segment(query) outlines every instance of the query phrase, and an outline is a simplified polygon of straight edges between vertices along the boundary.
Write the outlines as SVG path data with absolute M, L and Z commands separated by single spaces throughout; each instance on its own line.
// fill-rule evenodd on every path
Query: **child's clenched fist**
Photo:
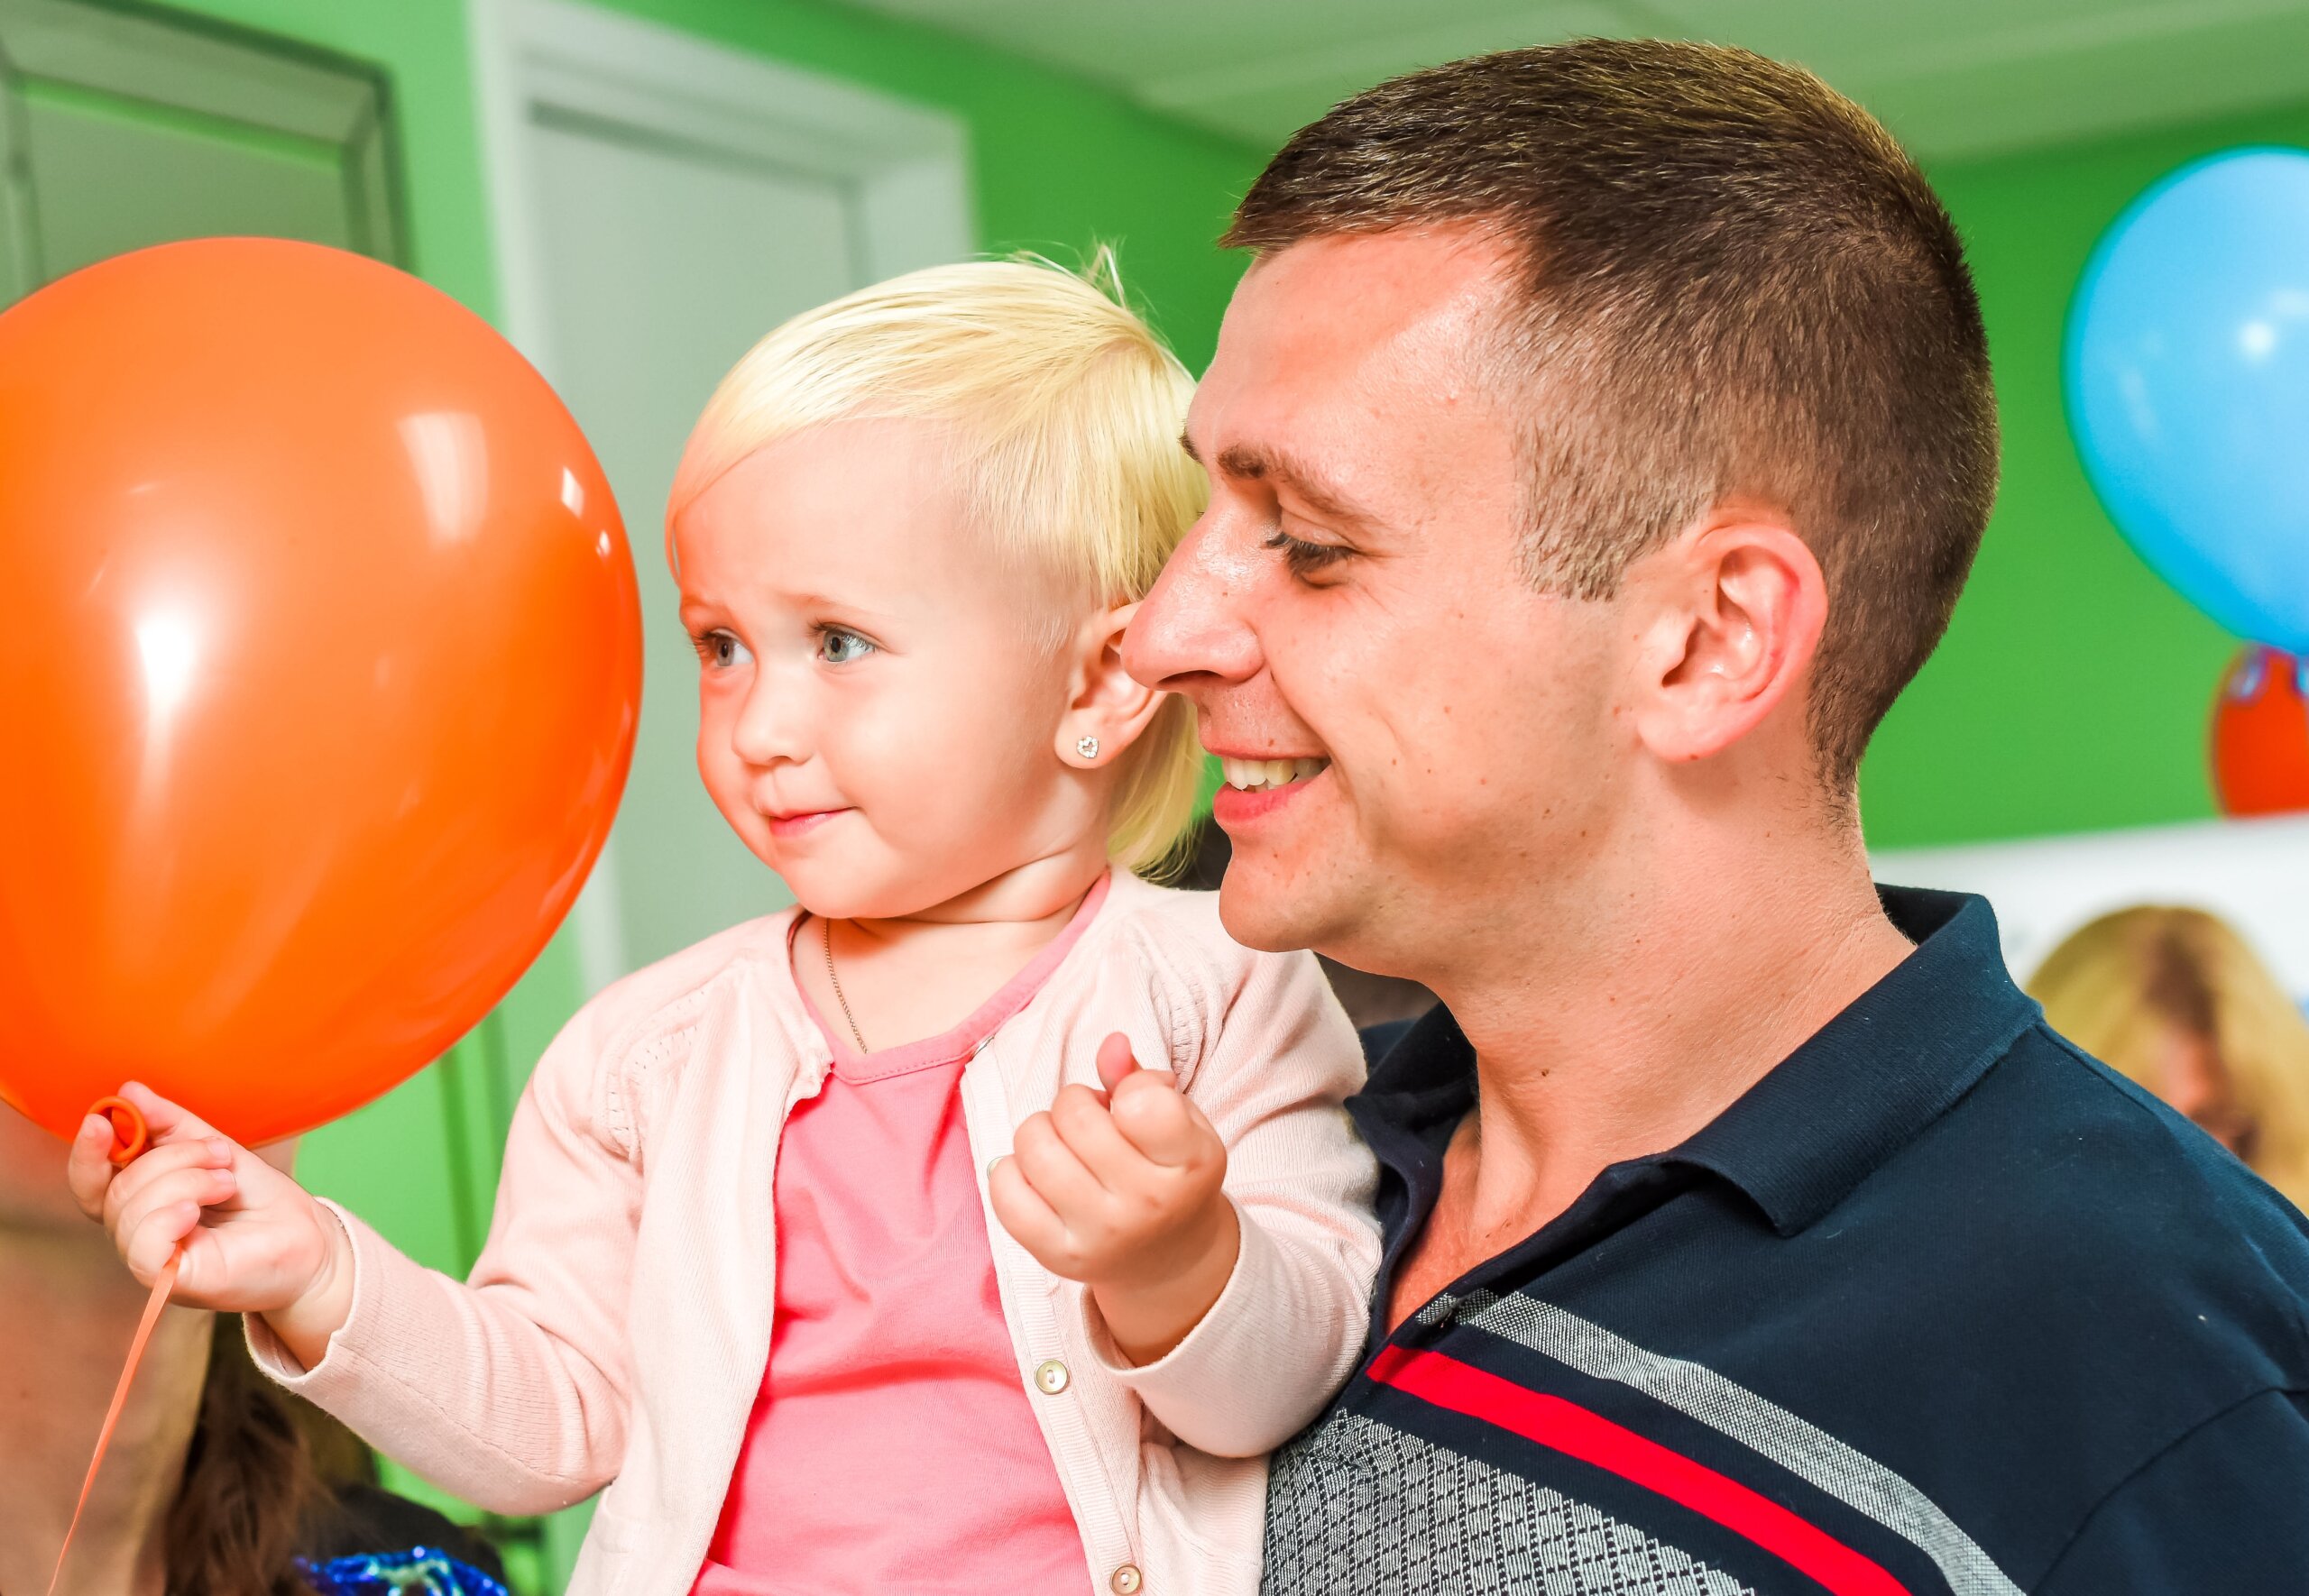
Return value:
M 290 1177 L 146 1087 L 131 1083 L 122 1093 L 144 1115 L 152 1148 L 122 1170 L 110 1163 L 113 1128 L 102 1116 L 88 1116 L 73 1142 L 68 1164 L 69 1186 L 85 1212 L 106 1226 L 134 1277 L 149 1286 L 179 1248 L 182 1257 L 170 1300 L 184 1306 L 262 1315 L 295 1357 L 309 1367 L 321 1359 L 330 1337 L 349 1314 L 353 1270 L 350 1244 L 341 1225 Z
M 1118 1347 L 1136 1362 L 1152 1362 L 1178 1344 L 1218 1299 L 1233 1270 L 1240 1241 L 1237 1213 L 1221 1188 L 1228 1160 L 1223 1143 L 1200 1108 L 1178 1090 L 1171 1073 L 1138 1068 L 1127 1038 L 1117 1033 L 1101 1044 L 1097 1062 L 1103 1092 L 1075 1084 L 1063 1087 L 1050 1109 L 1025 1120 L 1015 1135 L 1013 1154 L 998 1160 L 989 1175 L 990 1202 L 1006 1229 L 1047 1270 L 1088 1286 Z

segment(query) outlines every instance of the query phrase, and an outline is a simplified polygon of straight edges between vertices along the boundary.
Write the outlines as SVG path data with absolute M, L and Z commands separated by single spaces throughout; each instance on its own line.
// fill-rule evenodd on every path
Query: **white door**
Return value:
M 499 0 L 482 15 L 485 100 L 511 331 L 553 381 L 594 445 L 620 500 L 639 569 L 645 627 L 645 685 L 634 766 L 613 837 L 575 920 L 589 987 L 790 901 L 778 880 L 741 846 L 714 810 L 695 772 L 697 660 L 680 626 L 663 543 L 665 499 L 686 435 L 718 380 L 753 343 L 789 316 L 896 271 L 965 255 L 971 249 L 961 128 L 946 116 L 563 0 Z
M 639 571 L 645 628 L 645 689 L 634 763 L 611 854 L 623 965 L 636 968 L 790 900 L 718 816 L 695 770 L 697 659 L 676 616 L 677 596 L 663 553 L 663 508 L 682 446 L 695 416 L 721 376 L 756 339 L 789 316 L 858 287 L 855 206 L 843 186 L 633 141 L 612 125 L 540 125 L 532 142 L 540 238 L 550 260 L 548 334 L 557 386 L 597 450 L 624 513 Z

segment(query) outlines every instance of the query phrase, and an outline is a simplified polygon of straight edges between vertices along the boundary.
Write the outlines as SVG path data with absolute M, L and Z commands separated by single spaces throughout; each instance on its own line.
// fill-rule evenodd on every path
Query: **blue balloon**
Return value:
M 2069 317 L 2065 373 L 2070 427 L 2098 497 L 2131 545 L 2175 588 L 2233 633 L 2295 654 L 2309 653 L 2309 152 L 2258 148 L 2225 153 L 2178 170 L 2145 193 L 2110 227 L 2084 271 Z

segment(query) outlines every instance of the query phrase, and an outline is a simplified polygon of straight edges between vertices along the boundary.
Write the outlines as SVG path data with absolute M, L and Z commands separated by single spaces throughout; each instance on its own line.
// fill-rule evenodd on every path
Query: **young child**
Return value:
M 145 1280 L 183 1243 L 179 1301 L 246 1313 L 264 1368 L 459 1497 L 511 1514 L 560 1509 L 605 1487 L 571 1589 L 581 1596 L 1251 1592 L 1257 1585 L 1265 1454 L 1317 1413 L 1360 1352 L 1376 1256 L 1372 1165 L 1338 1106 L 1362 1076 L 1356 1038 L 1310 956 L 1248 952 L 1224 935 L 1212 901 L 1137 879 L 1173 851 L 1191 817 L 1199 759 L 1188 707 L 1135 683 L 1118 656 L 1124 624 L 1201 504 L 1201 479 L 1178 445 L 1191 380 L 1139 320 L 1087 280 L 1040 264 L 980 263 L 919 271 L 806 314 L 774 332 L 724 380 L 691 438 L 668 508 L 669 547 L 701 664 L 700 771 L 722 815 L 798 900 L 615 984 L 585 1006 L 542 1058 L 514 1119 L 490 1244 L 464 1285 L 415 1265 L 359 1222 L 146 1092 L 157 1149 L 112 1179 L 100 1121 L 74 1147 L 74 1187 Z

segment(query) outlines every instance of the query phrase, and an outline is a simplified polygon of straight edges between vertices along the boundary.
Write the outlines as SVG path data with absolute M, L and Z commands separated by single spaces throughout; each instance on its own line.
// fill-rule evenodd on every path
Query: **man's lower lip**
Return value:
M 1230 830 L 1274 812 L 1318 780 L 1320 775 L 1304 778 L 1283 785 L 1253 791 L 1221 785 L 1213 796 L 1212 817 L 1223 828 Z

